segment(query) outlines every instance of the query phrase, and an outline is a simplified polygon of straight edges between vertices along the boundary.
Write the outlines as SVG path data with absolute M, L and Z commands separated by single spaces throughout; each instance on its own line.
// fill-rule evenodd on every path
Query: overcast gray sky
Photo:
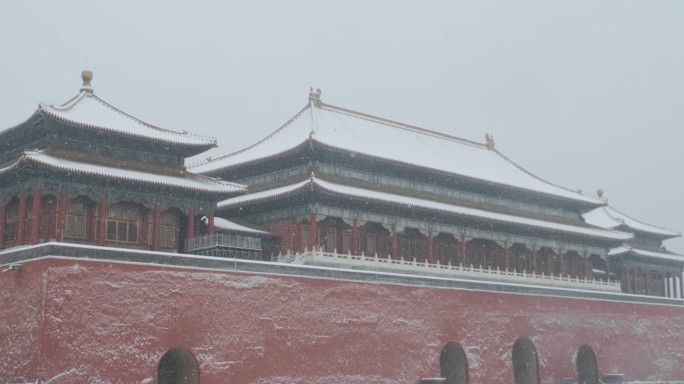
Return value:
M 171 129 L 217 137 L 220 147 L 213 155 L 228 153 L 254 143 L 287 121 L 306 103 L 309 85 L 322 89 L 324 102 L 483 142 L 485 133 L 494 133 L 498 149 L 528 170 L 554 183 L 591 192 L 603 187 L 612 206 L 646 222 L 679 230 L 684 229 L 683 131 L 684 123 L 684 1 L 361 1 L 196 1 L 0 1 L 0 130 L 22 122 L 34 112 L 38 102 L 60 105 L 78 92 L 81 70 L 87 67 L 94 71 L 93 87 L 100 97 L 141 119 Z M 684 240 L 667 241 L 670 249 L 684 254 Z

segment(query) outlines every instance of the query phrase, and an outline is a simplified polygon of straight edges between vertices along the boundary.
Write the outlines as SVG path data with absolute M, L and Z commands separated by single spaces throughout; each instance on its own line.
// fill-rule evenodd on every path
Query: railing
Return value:
M 261 239 L 257 237 L 233 234 L 216 233 L 209 235 L 199 236 L 186 240 L 186 252 L 194 252 L 200 250 L 211 248 L 222 247 L 236 248 L 256 250 L 261 250 Z
M 542 274 L 535 274 L 495 269 L 477 268 L 460 265 L 420 262 L 413 260 L 395 259 L 372 256 L 344 254 L 333 252 L 326 252 L 319 249 L 312 251 L 306 250 L 300 253 L 288 253 L 278 255 L 276 260 L 283 263 L 317 265 L 328 265 L 345 268 L 355 268 L 371 270 L 381 270 L 400 273 L 449 277 L 491 281 L 499 281 L 511 283 L 549 286 L 617 292 L 621 291 L 619 281 L 610 281 L 591 279 L 574 278 Z

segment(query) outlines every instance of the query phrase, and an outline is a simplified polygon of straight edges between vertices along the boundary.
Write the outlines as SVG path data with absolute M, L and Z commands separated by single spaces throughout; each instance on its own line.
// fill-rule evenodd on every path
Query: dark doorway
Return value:
M 590 346 L 585 344 L 580 347 L 577 353 L 576 360 L 576 365 L 578 384 L 599 384 L 599 376 L 596 356 L 593 350 Z
M 540 384 L 539 375 L 538 357 L 536 349 L 533 343 L 527 338 L 523 337 L 516 340 L 513 347 L 512 355 L 514 374 L 514 380 L 515 384 Z
M 193 354 L 185 349 L 177 348 L 173 348 L 166 352 L 161 358 L 158 367 L 158 384 L 198 384 L 199 380 L 199 370 L 197 362 Z
M 465 353 L 462 347 L 458 344 L 454 342 L 449 342 L 443 347 L 440 357 L 440 376 L 446 379 L 445 383 L 450 384 L 468 384 L 469 380 L 468 375 L 468 365 Z

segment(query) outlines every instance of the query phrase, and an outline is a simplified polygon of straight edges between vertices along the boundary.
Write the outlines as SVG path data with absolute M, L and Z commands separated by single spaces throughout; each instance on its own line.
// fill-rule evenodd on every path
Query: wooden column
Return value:
M 504 244 L 504 270 L 507 271 L 509 270 L 510 266 L 510 250 L 506 241 Z
M 533 273 L 535 274 L 539 274 L 538 268 L 537 257 L 537 247 L 535 246 L 533 246 L 531 251 L 532 263 Z
M 57 203 L 56 214 L 56 218 L 55 231 L 56 229 L 55 237 L 58 242 L 64 242 L 64 236 L 66 221 L 67 200 L 67 196 L 66 192 L 60 192 Z
M 682 277 L 682 273 L 680 273 L 679 278 L 680 286 L 679 284 L 680 292 L 680 298 L 684 299 L 684 280 Z
M 152 234 L 152 249 L 156 251 L 160 249 L 160 237 L 161 215 L 161 210 L 159 206 L 155 206 L 153 214 L 153 224 L 152 222 L 153 227 Z
M 609 282 L 611 281 L 610 274 L 611 273 L 610 269 L 610 265 L 609 261 L 608 256 L 606 256 L 605 265 L 605 270 L 606 276 L 605 278 L 607 282 Z
M 433 234 L 431 230 L 428 232 L 427 243 L 427 262 L 431 264 L 435 263 L 434 257 L 433 238 Z
M 562 277 L 566 274 L 566 270 L 565 268 L 563 254 L 562 249 L 559 249 L 558 252 L 558 264 L 559 264 L 558 268 L 559 276 Z
M 460 261 L 462 266 L 465 267 L 468 265 L 467 250 L 467 245 L 464 234 L 463 236 L 462 234 L 461 239 L 459 244 L 460 252 Z
M 17 233 L 15 246 L 22 245 L 24 244 L 25 237 L 26 223 L 26 200 L 23 194 L 19 198 L 18 216 L 17 229 Z
M 104 197 L 99 200 L 98 206 L 98 222 L 97 245 L 102 247 L 105 243 L 106 229 L 107 204 Z
M 319 246 L 319 238 L 317 222 L 317 214 L 311 214 L 309 221 L 310 234 L 309 243 L 309 249 L 314 250 L 318 250 Z
M 589 272 L 587 268 L 588 268 L 588 264 L 587 255 L 585 251 L 584 254 L 580 257 L 582 257 L 582 278 L 586 279 Z M 593 274 L 593 270 L 592 273 L 590 274 Z
M 193 208 L 190 208 L 188 214 L 188 221 L 187 236 L 188 240 L 190 240 L 194 239 L 195 235 L 195 213 Z
M 358 224 L 356 219 L 354 219 L 352 223 L 351 232 L 351 238 L 350 251 L 352 255 L 358 255 L 359 253 L 358 247 L 359 243 L 358 234 Z
M 40 227 L 41 201 L 42 194 L 40 189 L 36 189 L 33 193 L 31 219 L 31 232 L 29 235 L 29 244 L 33 245 L 38 243 L 39 239 Z
M 210 210 L 208 217 L 208 233 L 209 235 L 213 235 L 215 232 L 214 215 L 214 211 L 212 210 L 214 209 Z
M 5 205 L 4 203 L 0 203 L 0 249 L 4 249 L 4 239 L 6 227 L 6 216 Z
M 392 226 L 390 242 L 390 258 L 393 259 L 397 259 L 397 241 L 396 230 L 396 226 L 393 224 Z

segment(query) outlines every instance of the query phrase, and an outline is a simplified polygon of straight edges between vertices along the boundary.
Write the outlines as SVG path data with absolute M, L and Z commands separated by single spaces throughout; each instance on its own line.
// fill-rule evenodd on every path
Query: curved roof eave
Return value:
M 318 179 L 313 176 L 309 179 L 295 184 L 228 199 L 218 203 L 218 209 L 275 200 L 307 191 L 316 190 L 336 196 L 346 198 L 361 198 L 367 201 L 373 201 L 384 204 L 390 204 L 400 206 L 408 206 L 425 210 L 475 218 L 483 220 L 491 220 L 507 224 L 520 225 L 583 236 L 596 237 L 614 241 L 624 241 L 632 238 L 632 234 L 595 227 L 587 228 L 551 222 L 480 210 L 473 208 L 462 207 L 445 203 L 439 203 L 416 198 L 375 191 L 335 184 Z
M 42 154 L 38 151 L 26 151 L 24 155 L 11 165 L 0 170 L 0 174 L 13 171 L 23 164 L 29 164 L 39 168 L 61 173 L 76 174 L 108 180 L 116 180 L 131 184 L 151 185 L 170 189 L 221 196 L 231 195 L 235 196 L 246 192 L 246 186 L 211 178 L 207 176 L 197 175 L 201 180 L 197 180 L 152 174 L 139 171 L 128 170 L 75 162 L 57 158 Z M 56 164 L 55 161 L 65 162 L 64 166 Z M 89 170 L 81 168 L 86 166 Z

